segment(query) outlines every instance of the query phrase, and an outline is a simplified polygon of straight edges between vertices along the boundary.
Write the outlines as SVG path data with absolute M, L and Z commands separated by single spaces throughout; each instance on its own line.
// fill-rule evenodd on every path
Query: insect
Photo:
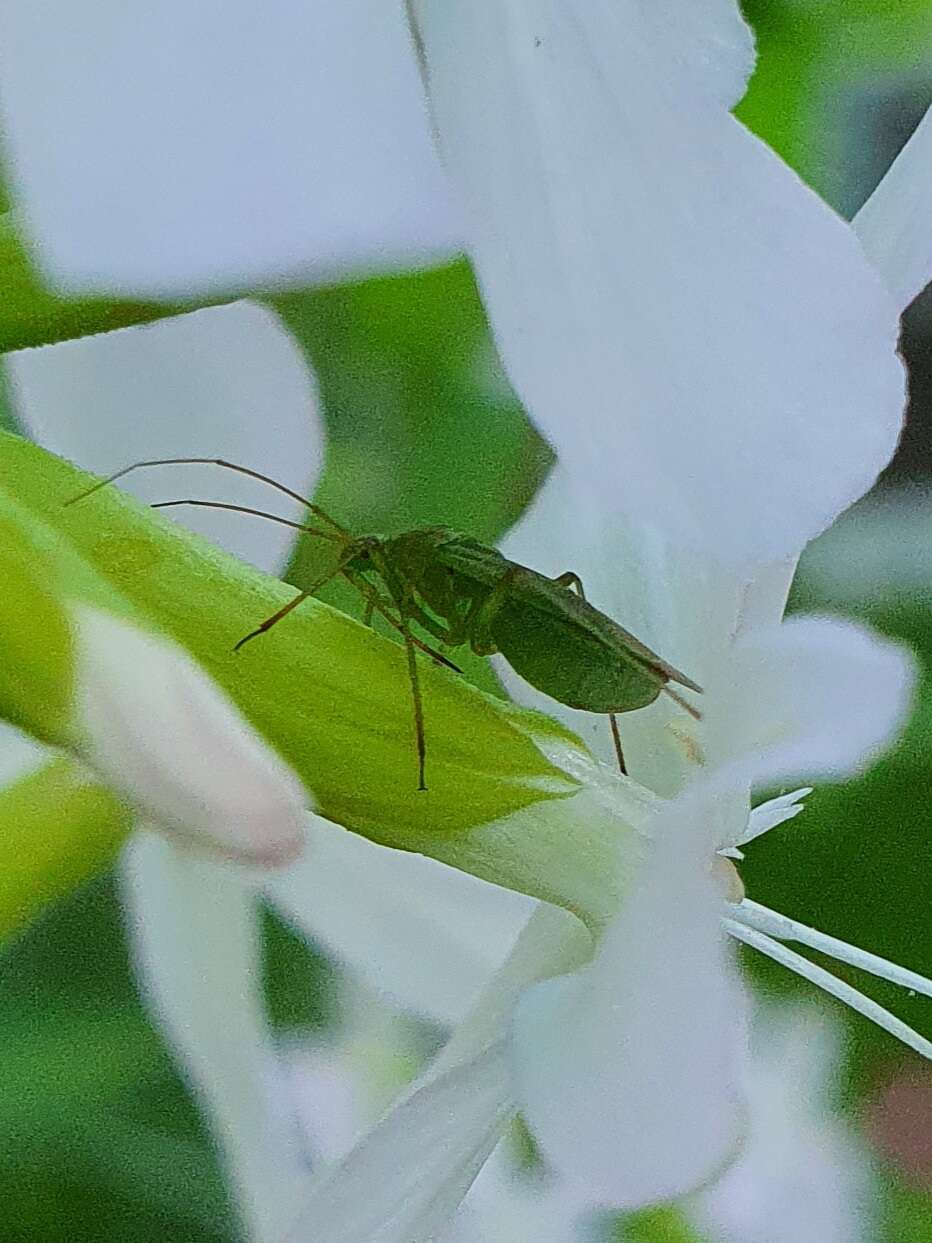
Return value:
M 671 683 L 698 693 L 702 688 L 585 600 L 581 580 L 571 570 L 552 579 L 509 559 L 493 547 L 443 526 L 420 527 L 393 537 L 354 536 L 317 505 L 267 475 L 220 458 L 187 457 L 141 461 L 121 469 L 67 502 L 74 503 L 136 470 L 160 465 L 211 464 L 254 478 L 273 487 L 305 506 L 313 521 L 301 524 L 249 506 L 190 498 L 160 502 L 154 509 L 185 505 L 231 510 L 269 519 L 330 542 L 336 549 L 336 563 L 321 577 L 236 642 L 235 651 L 271 629 L 338 575 L 349 581 L 364 599 L 366 624 L 378 613 L 400 635 L 406 650 L 413 705 L 418 763 L 418 791 L 426 790 L 426 737 L 416 651 L 458 672 L 456 665 L 413 631 L 415 626 L 440 648 L 451 650 L 467 646 L 480 657 L 499 653 L 530 685 L 570 707 L 608 716 L 619 768 L 627 772 L 616 715 L 651 705 L 663 691 L 696 720 L 701 714 Z

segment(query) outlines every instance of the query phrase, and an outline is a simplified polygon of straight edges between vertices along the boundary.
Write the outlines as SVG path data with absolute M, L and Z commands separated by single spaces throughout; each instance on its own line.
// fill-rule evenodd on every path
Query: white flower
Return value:
M 754 1016 L 752 1050 L 746 1085 L 749 1114 L 747 1140 L 741 1157 L 716 1184 L 694 1198 L 685 1211 L 700 1230 L 721 1243 L 866 1243 L 875 1237 L 873 1171 L 863 1143 L 832 1107 L 842 1035 L 828 1015 L 811 1006 L 795 1004 L 785 1008 L 761 1004 Z
M 212 0 L 192 6 L 179 0 L 127 10 L 119 4 L 81 0 L 60 10 L 15 0 L 0 12 L 0 86 L 6 147 L 19 205 L 45 271 L 61 289 L 165 297 L 189 296 L 207 288 L 237 290 L 281 280 L 325 281 L 341 278 L 349 266 L 363 272 L 445 257 L 459 247 L 459 232 L 431 142 L 425 107 L 400 0 L 345 0 L 335 3 L 282 0 L 260 11 L 243 0 Z
M 794 559 L 804 542 L 869 485 L 894 445 L 902 400 L 902 376 L 895 355 L 896 312 L 849 231 L 728 114 L 751 60 L 746 32 L 729 0 L 708 0 L 685 16 L 674 5 L 528 0 L 474 6 L 422 0 L 414 6 L 438 128 L 466 205 L 476 266 L 506 364 L 520 393 L 558 451 L 561 467 L 522 533 L 534 565 L 581 569 L 594 600 L 706 686 L 700 733 L 674 705 L 661 702 L 624 725 L 633 782 L 605 781 L 619 799 L 659 800 L 652 845 L 623 905 L 593 939 L 570 914 L 542 904 L 431 1070 L 306 1198 L 303 1166 L 267 1117 L 256 1076 L 269 1040 L 256 1006 L 252 893 L 221 889 L 230 909 L 205 910 L 195 881 L 165 849 L 136 885 L 141 953 L 170 1032 L 213 1112 L 246 1217 L 257 1238 L 277 1240 L 294 1215 L 307 1237 L 407 1243 L 441 1229 L 520 1103 L 544 1149 L 597 1200 L 626 1205 L 680 1192 L 711 1175 L 734 1154 L 739 1132 L 744 1033 L 742 988 L 724 932 L 778 957 L 896 1031 L 895 1020 L 773 938 L 800 939 L 918 988 L 924 982 L 745 902 L 728 902 L 726 852 L 795 811 L 791 800 L 749 817 L 750 784 L 850 770 L 889 738 L 903 711 L 908 677 L 899 655 L 850 628 L 824 622 L 777 628 Z M 398 883 L 377 908 L 411 930 L 415 888 Z M 443 920 L 411 950 L 439 956 L 449 943 Z M 167 911 L 185 889 L 193 922 L 181 933 Z M 44 189 L 17 159 L 35 222 Z M 385 934 L 363 947 L 355 930 L 347 954 L 362 950 L 377 964 L 385 953 Z M 17 6 L 14 33 L 44 30 Z M 502 945 L 513 940 L 516 920 L 509 910 Z M 34 150 L 28 126 L 13 141 Z M 460 931 L 467 898 L 448 924 Z M 226 920 L 242 931 L 232 946 Z

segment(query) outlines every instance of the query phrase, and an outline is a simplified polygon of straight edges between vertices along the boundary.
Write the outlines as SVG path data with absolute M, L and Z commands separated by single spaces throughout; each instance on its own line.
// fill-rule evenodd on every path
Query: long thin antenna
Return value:
M 65 504 L 70 505 L 87 498 L 101 488 L 117 481 L 138 469 L 166 465 L 201 464 L 218 466 L 238 473 L 264 483 L 274 488 L 305 506 L 313 514 L 345 536 L 351 534 L 315 503 L 271 477 L 250 468 L 217 457 L 178 457 L 174 458 L 143 460 L 133 463 L 99 481 L 84 491 L 68 500 Z
M 157 509 L 179 506 L 192 506 L 218 509 L 242 513 L 253 516 L 257 516 L 302 532 L 344 545 L 346 541 L 337 532 L 323 531 L 306 524 L 299 523 L 269 512 L 251 507 L 231 503 L 190 498 L 185 498 L 153 503 L 150 508 Z

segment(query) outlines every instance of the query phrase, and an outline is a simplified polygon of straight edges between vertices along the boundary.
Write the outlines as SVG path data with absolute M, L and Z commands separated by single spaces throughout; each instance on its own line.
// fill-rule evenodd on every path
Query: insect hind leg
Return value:
M 616 713 L 609 713 L 608 716 L 617 763 L 620 771 L 623 775 L 627 775 L 627 770 Z M 575 591 L 584 600 L 586 599 L 581 578 L 574 571 L 566 571 L 553 579 L 556 584 Z

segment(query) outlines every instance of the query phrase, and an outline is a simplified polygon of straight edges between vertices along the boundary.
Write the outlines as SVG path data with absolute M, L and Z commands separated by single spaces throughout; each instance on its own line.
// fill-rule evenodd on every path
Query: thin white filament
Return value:
M 824 953 L 840 962 L 862 969 L 876 976 L 932 999 L 932 980 L 888 960 L 814 929 L 746 899 L 735 909 L 733 917 L 740 922 L 780 941 L 790 940 Z
M 794 972 L 844 1003 L 898 1039 L 923 1057 L 932 1060 L 932 1044 L 884 1008 L 840 979 L 769 937 L 732 919 L 725 919 L 723 925 L 729 934 Z

